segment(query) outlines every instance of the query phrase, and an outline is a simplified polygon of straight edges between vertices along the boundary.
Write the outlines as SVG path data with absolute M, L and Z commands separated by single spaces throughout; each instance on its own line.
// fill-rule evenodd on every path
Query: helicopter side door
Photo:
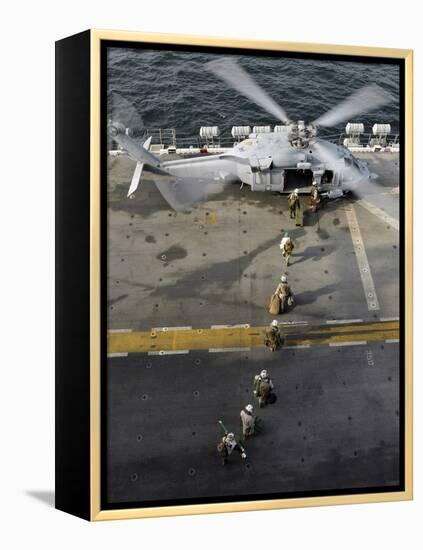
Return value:
M 261 158 L 260 159 L 256 157 L 250 158 L 250 163 L 252 175 L 251 182 L 251 189 L 254 191 L 282 191 L 284 186 L 284 175 L 283 171 L 273 169 L 273 159 L 270 155 L 269 157 Z

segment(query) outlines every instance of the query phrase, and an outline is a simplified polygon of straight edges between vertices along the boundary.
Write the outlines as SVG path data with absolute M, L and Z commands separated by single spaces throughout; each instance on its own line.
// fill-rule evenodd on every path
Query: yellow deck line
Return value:
M 170 327 L 167 331 L 137 332 L 108 332 L 107 353 L 142 353 L 155 351 L 202 350 L 217 348 L 222 349 L 263 347 L 265 327 L 261 327 L 208 329 L 173 330 Z M 285 346 L 310 345 L 319 345 L 332 343 L 362 341 L 385 341 L 399 338 L 399 321 L 390 321 L 388 322 L 362 323 L 349 325 L 320 325 L 307 325 L 285 326 L 281 329 Z

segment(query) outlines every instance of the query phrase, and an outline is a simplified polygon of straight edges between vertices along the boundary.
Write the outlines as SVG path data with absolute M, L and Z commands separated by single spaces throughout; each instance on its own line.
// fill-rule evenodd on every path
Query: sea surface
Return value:
M 221 132 L 230 137 L 231 126 L 281 124 L 258 106 L 222 82 L 204 67 L 207 62 L 216 58 L 217 54 L 187 51 L 174 51 L 109 47 L 107 54 L 107 75 L 108 117 L 119 120 L 140 135 L 150 128 L 175 128 L 178 137 L 198 136 L 200 126 L 219 126 Z M 400 81 L 399 66 L 390 64 L 360 63 L 349 61 L 339 61 L 267 56 L 235 55 L 239 62 L 279 105 L 284 108 L 291 120 L 312 121 L 344 99 L 354 91 L 368 84 L 376 83 L 392 94 L 394 101 L 375 111 L 355 117 L 351 122 L 363 122 L 368 133 L 374 123 L 391 123 L 393 133 L 399 133 L 399 97 Z M 321 129 L 320 136 L 334 139 L 346 128 L 344 122 L 333 128 Z

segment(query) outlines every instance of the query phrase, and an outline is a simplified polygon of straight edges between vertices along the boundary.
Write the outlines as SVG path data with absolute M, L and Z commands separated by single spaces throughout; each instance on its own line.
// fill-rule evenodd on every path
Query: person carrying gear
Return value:
M 249 403 L 245 408 L 241 410 L 240 415 L 242 426 L 242 431 L 244 439 L 246 439 L 255 434 L 255 427 L 256 419 L 253 413 L 253 406 Z
M 297 209 L 301 207 L 298 193 L 299 191 L 300 190 L 296 189 L 289 195 L 288 199 L 288 203 L 290 211 L 290 218 L 295 220 L 296 216 Z
M 310 195 L 310 211 L 312 212 L 316 212 L 319 206 L 320 202 L 320 194 L 317 186 L 317 182 L 313 179 Z
M 298 226 L 303 226 L 303 217 L 304 213 L 303 212 L 303 208 L 299 200 L 295 211 L 295 225 Z
M 278 320 L 273 320 L 270 327 L 266 328 L 265 335 L 265 340 L 264 342 L 266 346 L 270 348 L 272 352 L 276 351 L 278 349 L 282 346 L 282 338 L 278 324 Z
M 283 237 L 279 246 L 281 250 L 283 258 L 284 258 L 287 266 L 289 265 L 289 263 L 290 257 L 294 248 L 294 244 L 288 233 L 286 232 Z
M 228 432 L 222 421 L 218 421 L 220 425 L 224 431 L 224 435 L 219 443 L 218 442 L 217 448 L 218 452 L 221 457 L 222 461 L 222 465 L 226 465 L 229 457 L 233 452 L 235 450 L 241 454 L 242 459 L 245 459 L 247 456 L 244 448 L 241 443 L 236 441 L 235 436 L 232 432 Z
M 271 393 L 274 387 L 271 379 L 266 370 L 262 370 L 260 374 L 255 376 L 254 381 L 254 395 L 258 398 L 260 409 L 268 404 Z
M 287 303 L 290 307 L 294 301 L 294 296 L 289 285 L 287 281 L 287 277 L 284 275 L 281 276 L 281 281 L 278 285 L 275 291 L 275 295 L 279 296 L 280 304 L 280 313 L 284 312 Z

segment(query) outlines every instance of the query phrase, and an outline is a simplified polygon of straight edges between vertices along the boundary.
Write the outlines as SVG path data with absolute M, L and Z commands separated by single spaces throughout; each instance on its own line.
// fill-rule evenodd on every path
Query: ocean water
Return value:
M 216 58 L 216 54 L 196 52 L 122 48 L 110 47 L 107 54 L 107 87 L 109 116 L 122 122 L 140 134 L 148 128 L 175 128 L 179 137 L 198 136 L 200 126 L 219 126 L 222 133 L 229 136 L 232 125 L 272 125 L 280 123 L 258 106 L 226 85 L 205 68 L 205 63 Z M 284 108 L 291 120 L 312 121 L 344 99 L 354 91 L 367 84 L 376 83 L 392 94 L 393 101 L 377 110 L 356 117 L 350 122 L 364 122 L 366 132 L 370 132 L 374 123 L 391 123 L 393 133 L 399 132 L 399 92 L 400 78 L 398 65 L 292 58 L 243 55 L 235 55 L 240 63 L 279 105 Z M 333 128 L 321 129 L 320 136 L 327 137 L 336 136 L 346 128 L 344 122 Z

